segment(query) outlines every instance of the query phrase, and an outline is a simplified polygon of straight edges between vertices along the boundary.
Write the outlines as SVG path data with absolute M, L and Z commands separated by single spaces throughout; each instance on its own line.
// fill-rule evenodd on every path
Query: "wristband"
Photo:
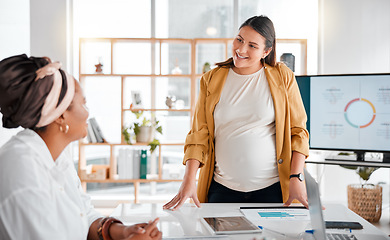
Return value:
M 110 237 L 109 230 L 110 226 L 114 223 L 122 223 L 121 221 L 111 217 L 107 217 L 100 220 L 99 226 L 97 232 L 99 239 L 100 240 L 112 240 L 111 235 Z

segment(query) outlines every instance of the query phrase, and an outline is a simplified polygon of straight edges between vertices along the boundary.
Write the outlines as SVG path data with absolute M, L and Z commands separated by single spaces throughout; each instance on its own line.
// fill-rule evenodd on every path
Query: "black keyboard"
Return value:
M 327 240 L 357 240 L 357 239 L 354 235 L 350 234 L 345 234 L 331 233 L 327 233 L 326 236 L 327 236 Z

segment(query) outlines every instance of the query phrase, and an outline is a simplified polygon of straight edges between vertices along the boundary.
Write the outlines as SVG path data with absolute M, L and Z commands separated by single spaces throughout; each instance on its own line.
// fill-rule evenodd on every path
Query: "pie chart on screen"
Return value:
M 350 125 L 355 128 L 365 128 L 369 126 L 374 122 L 376 115 L 376 111 L 374 105 L 368 100 L 364 98 L 356 98 L 348 102 L 344 110 L 344 116 L 349 125 Z

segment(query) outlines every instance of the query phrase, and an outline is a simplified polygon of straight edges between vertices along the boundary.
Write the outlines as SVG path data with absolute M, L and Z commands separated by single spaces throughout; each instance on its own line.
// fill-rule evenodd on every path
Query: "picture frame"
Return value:
M 133 90 L 132 92 L 131 90 L 131 96 L 132 102 L 131 107 L 134 108 L 142 108 L 143 106 L 142 101 L 142 97 L 141 92 L 137 90 Z

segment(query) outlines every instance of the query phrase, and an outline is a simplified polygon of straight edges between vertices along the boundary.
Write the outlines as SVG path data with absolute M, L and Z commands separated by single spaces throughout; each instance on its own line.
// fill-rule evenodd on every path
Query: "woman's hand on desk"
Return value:
M 186 171 L 184 175 L 183 181 L 181 184 L 179 191 L 173 199 L 163 206 L 164 209 L 172 209 L 173 211 L 180 208 L 188 198 L 192 198 L 192 199 L 197 207 L 200 207 L 200 203 L 198 197 L 196 193 L 196 172 L 197 172 L 200 165 L 199 161 L 195 159 L 188 159 L 186 163 Z
M 127 226 L 124 230 L 125 234 L 124 235 L 129 237 L 122 238 L 124 239 L 122 240 L 158 240 L 162 239 L 162 233 L 158 230 L 157 226 L 158 218 L 157 218 L 153 221 L 149 221 L 149 223 L 138 224 L 130 226 Z
M 158 240 L 162 239 L 162 233 L 158 230 L 157 225 L 159 220 L 157 217 L 156 219 L 147 223 L 142 223 L 129 226 L 125 225 L 121 223 L 116 223 L 112 224 L 109 228 L 109 234 L 112 240 Z M 93 238 L 89 236 L 87 240 L 94 239 L 100 239 L 97 236 Z
M 192 198 L 192 199 L 197 207 L 200 207 L 200 203 L 197 196 L 196 189 L 196 174 L 198 169 L 200 165 L 199 161 L 195 159 L 188 159 L 186 163 L 186 170 L 183 181 L 180 188 L 178 193 L 173 199 L 163 206 L 164 209 L 169 209 L 176 210 L 180 208 L 188 198 Z
M 176 210 L 180 208 L 188 198 L 192 198 L 194 202 L 197 207 L 200 207 L 200 203 L 197 196 L 196 189 L 196 181 L 191 179 L 188 179 L 184 178 L 178 193 L 174 198 L 163 206 L 164 209 L 167 209 Z
M 290 180 L 289 193 L 289 197 L 284 206 L 289 206 L 292 202 L 292 201 L 296 199 L 300 202 L 307 208 L 308 208 L 308 203 L 306 189 L 304 182 L 302 182 L 297 178 L 291 178 Z

